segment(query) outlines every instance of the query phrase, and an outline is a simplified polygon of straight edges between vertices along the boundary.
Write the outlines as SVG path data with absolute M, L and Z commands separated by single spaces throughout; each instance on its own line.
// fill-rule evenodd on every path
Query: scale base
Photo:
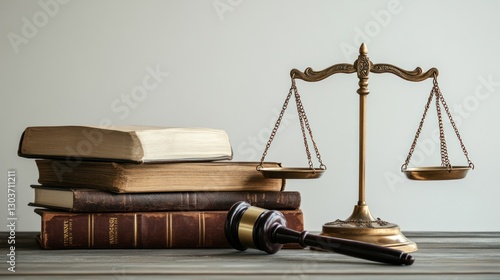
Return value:
M 367 205 L 356 205 L 352 214 L 346 221 L 338 220 L 324 224 L 320 235 L 355 240 L 369 243 L 381 246 L 388 247 L 406 252 L 414 252 L 418 250 L 416 243 L 408 239 L 402 234 L 398 225 L 384 221 L 378 218 L 374 219 L 369 210 Z

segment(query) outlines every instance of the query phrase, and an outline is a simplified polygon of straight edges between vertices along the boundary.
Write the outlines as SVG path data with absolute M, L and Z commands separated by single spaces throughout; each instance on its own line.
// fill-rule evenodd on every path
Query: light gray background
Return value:
M 500 1 L 413 1 L 395 0 L 373 1 L 252 1 L 239 0 L 169 1 L 22 1 L 0 0 L 0 77 L 2 137 L 0 170 L 4 187 L 0 194 L 0 217 L 7 225 L 7 170 L 17 170 L 17 230 L 37 231 L 40 227 L 39 219 L 27 204 L 34 199 L 30 184 L 36 183 L 38 176 L 33 160 L 18 157 L 16 153 L 20 135 L 26 126 L 82 124 L 136 124 L 170 126 L 200 126 L 224 129 L 228 132 L 234 149 L 234 160 L 259 160 L 290 85 L 289 71 L 293 68 L 321 70 L 333 64 L 354 62 L 361 42 L 367 43 L 371 60 L 375 63 L 390 63 L 409 70 L 419 66 L 425 70 L 438 67 L 440 87 L 451 109 L 470 155 L 477 168 L 463 180 L 439 182 L 416 182 L 405 179 L 399 171 L 408 151 L 433 82 L 410 83 L 390 74 L 370 74 L 368 103 L 367 156 L 367 201 L 374 216 L 399 224 L 403 230 L 482 231 L 500 230 L 499 150 L 500 60 L 500 38 L 498 34 Z M 321 230 L 322 223 L 348 217 L 357 201 L 358 171 L 358 101 L 356 76 L 340 74 L 318 83 L 297 82 L 322 158 L 329 169 L 319 180 L 288 180 L 287 189 L 301 191 L 307 230 Z M 266 160 L 280 161 L 286 166 L 305 166 L 307 162 L 294 107 L 290 107 Z M 431 135 L 437 126 L 435 114 L 431 110 L 412 164 L 439 165 L 438 146 Z M 447 137 L 452 164 L 467 164 L 452 130 L 447 125 Z

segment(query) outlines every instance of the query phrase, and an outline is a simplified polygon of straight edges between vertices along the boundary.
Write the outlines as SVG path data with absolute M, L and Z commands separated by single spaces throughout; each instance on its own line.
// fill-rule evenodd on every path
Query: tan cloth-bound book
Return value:
M 73 162 L 83 160 L 124 161 L 129 161 L 141 163 L 146 162 L 181 161 L 201 161 L 224 160 L 232 159 L 232 148 L 227 133 L 222 130 L 207 128 L 134 126 L 99 127 L 95 126 L 37 126 L 26 128 L 21 137 L 17 154 L 22 157 L 33 158 L 57 158 L 69 160 Z
M 210 162 L 188 162 L 139 164 L 131 163 L 105 162 L 81 161 L 77 165 L 60 160 L 38 160 L 36 162 L 39 173 L 38 183 L 45 185 L 68 187 L 84 187 L 122 193 L 171 192 L 196 191 L 284 191 L 286 179 L 275 179 L 265 178 L 256 168 L 259 162 L 216 161 Z M 263 167 L 279 167 L 280 163 L 264 162 Z

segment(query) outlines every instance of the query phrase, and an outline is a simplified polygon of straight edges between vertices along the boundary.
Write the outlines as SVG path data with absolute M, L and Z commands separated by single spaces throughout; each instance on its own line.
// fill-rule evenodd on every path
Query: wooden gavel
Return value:
M 311 234 L 306 231 L 300 232 L 290 229 L 286 227 L 286 220 L 284 216 L 281 212 L 274 210 L 268 210 L 252 206 L 244 201 L 240 201 L 233 205 L 228 213 L 225 223 L 225 234 L 226 238 L 232 247 L 238 250 L 243 251 L 248 248 L 252 248 L 267 252 L 269 254 L 274 254 L 282 248 L 283 244 L 292 243 L 297 243 L 303 247 L 311 246 L 338 253 L 368 260 L 398 265 L 412 265 L 415 258 L 411 255 L 402 251 L 393 249 L 364 242 L 357 241 Z

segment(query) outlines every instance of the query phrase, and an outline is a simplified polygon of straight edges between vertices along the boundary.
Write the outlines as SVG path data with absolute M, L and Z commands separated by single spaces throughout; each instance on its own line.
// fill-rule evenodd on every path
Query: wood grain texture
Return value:
M 16 276 L 25 279 L 67 279 L 73 277 L 80 279 L 163 279 L 167 276 L 171 279 L 190 279 L 201 276 L 205 279 L 380 279 L 500 279 L 500 232 L 469 232 L 465 233 L 429 232 L 405 232 L 404 234 L 418 244 L 420 251 L 413 253 L 417 261 L 411 266 L 403 267 L 380 264 L 331 253 L 327 253 L 310 250 L 282 250 L 271 256 L 259 251 L 251 250 L 241 252 L 230 249 L 128 250 L 80 250 L 48 251 L 39 249 L 35 241 L 36 233 L 27 233 L 19 232 L 16 236 L 16 272 L 12 273 L 7 270 L 8 264 L 3 261 L 0 266 L 0 278 L 5 279 Z M 6 253 L 9 245 L 5 242 L 8 232 L 1 235 L 1 251 Z

